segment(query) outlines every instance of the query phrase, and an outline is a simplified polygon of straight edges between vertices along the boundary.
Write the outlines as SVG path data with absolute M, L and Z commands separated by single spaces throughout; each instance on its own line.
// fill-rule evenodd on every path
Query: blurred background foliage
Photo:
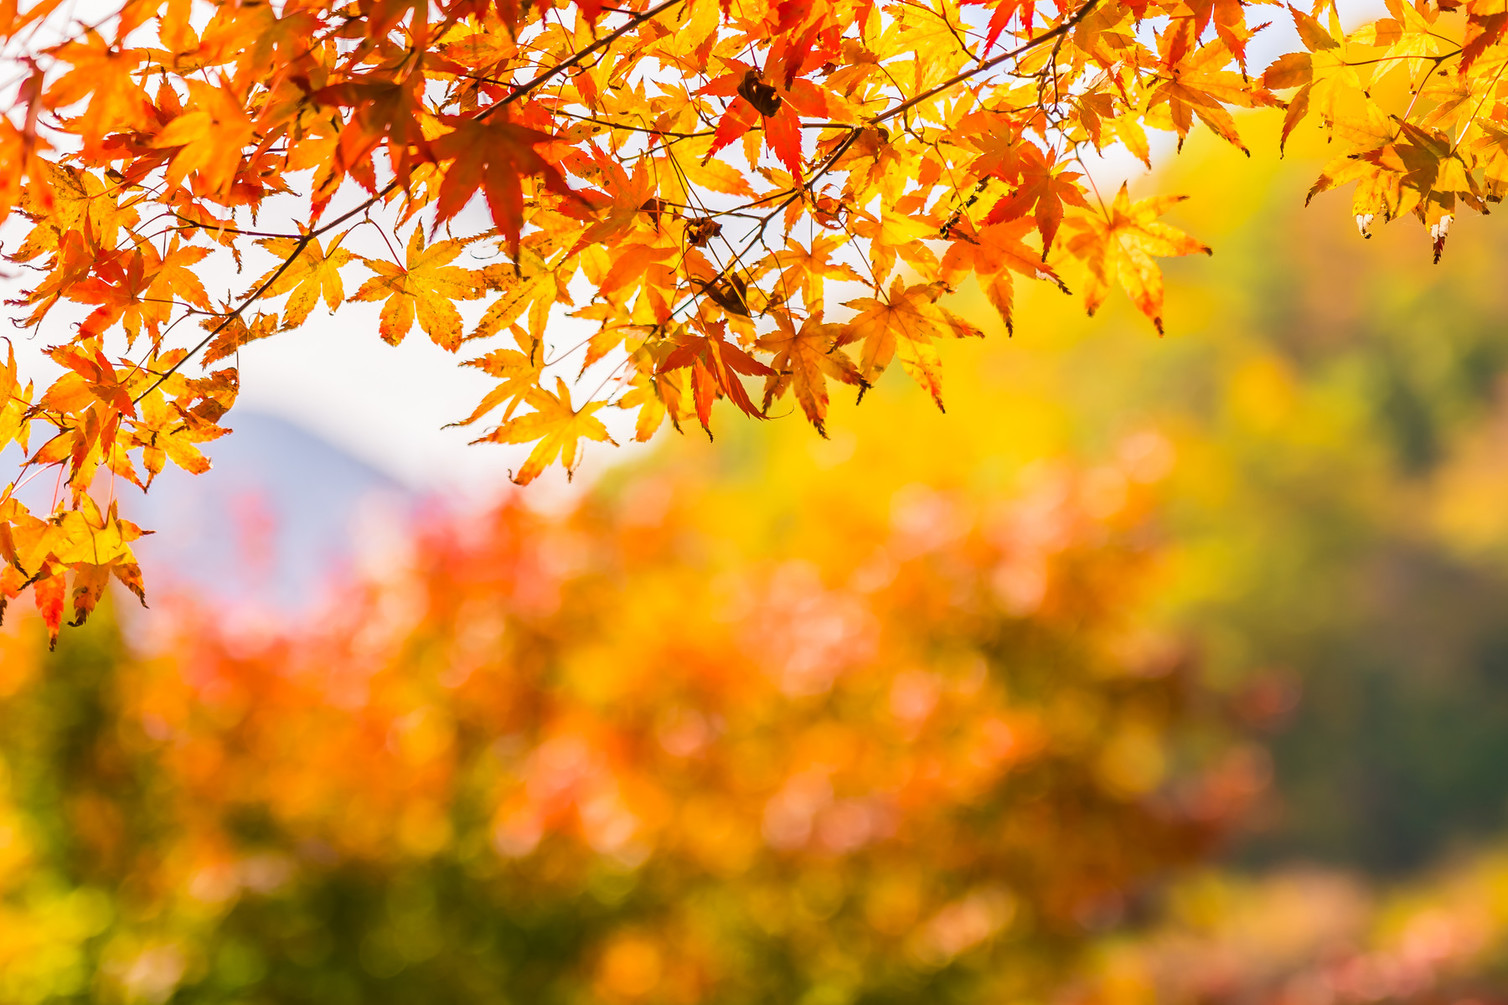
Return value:
M 967 467 L 955 483 L 884 485 L 899 472 L 858 480 L 849 468 L 809 482 L 746 454 L 741 476 L 692 459 L 625 475 L 570 515 L 543 517 L 509 502 L 484 522 L 436 523 L 378 573 L 349 586 L 324 622 L 279 636 L 213 631 L 201 617 L 161 623 L 140 656 L 125 655 L 108 622 L 75 637 L 50 661 L 19 636 L 7 656 L 3 716 L 11 830 L 6 979 L 17 998 L 72 992 L 116 1000 L 815 1002 L 1031 999 L 1069 974 L 1087 937 L 1150 908 L 1154 880 L 1200 858 L 1261 785 L 1260 755 L 1232 741 L 1229 702 L 1200 684 L 1185 647 L 1136 619 L 1159 545 L 1150 510 L 1169 458 L 1165 440 L 1146 432 L 1125 440 L 1114 460 L 1084 471 L 1061 462 L 1037 467 L 1009 497 L 970 493 Z
M 1168 169 L 1189 199 L 1176 221 L 1216 248 L 1216 258 L 1169 262 L 1169 337 L 1154 339 L 1123 304 L 1091 322 L 1055 291 L 1024 291 L 1015 334 L 949 348 L 944 417 L 914 388 L 888 380 L 858 407 L 835 405 L 826 441 L 794 422 L 718 422 L 718 441 L 673 437 L 646 460 L 611 472 L 570 512 L 540 514 L 513 498 L 483 520 L 435 519 L 378 549 L 308 622 L 261 630 L 183 603 L 120 627 L 104 616 L 46 655 L 34 623 L 0 633 L 0 1002 L 980 1002 L 1127 1005 L 1190 1003 L 1490 1002 L 1508 982 L 1508 485 L 1508 238 L 1492 218 L 1460 225 L 1440 267 L 1407 224 L 1362 243 L 1337 195 L 1302 208 L 1319 152 L 1295 144 L 1281 164 L 1194 142 Z M 986 322 L 985 300 L 965 289 L 956 308 Z

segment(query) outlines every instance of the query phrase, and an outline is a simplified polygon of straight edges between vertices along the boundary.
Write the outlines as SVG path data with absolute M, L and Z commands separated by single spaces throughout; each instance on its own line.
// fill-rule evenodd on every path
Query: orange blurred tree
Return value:
M 941 404 L 939 342 L 981 333 L 939 299 L 972 278 L 1009 323 L 1016 281 L 1082 282 L 1091 313 L 1118 283 L 1161 330 L 1161 257 L 1210 250 L 1157 219 L 1175 199 L 1098 194 L 1083 172 L 1084 154 L 1120 146 L 1149 162 L 1148 127 L 1186 135 L 1197 120 L 1239 146 L 1233 108 L 1287 105 L 1284 136 L 1311 113 L 1339 145 L 1314 192 L 1354 182 L 1357 226 L 1411 212 L 1424 219 L 1438 254 L 1456 211 L 1499 197 L 1508 178 L 1502 0 L 1390 0 L 1390 16 L 1347 35 L 1331 1 L 1288 11 L 1305 47 L 1259 73 L 1245 63 L 1253 26 L 1246 0 L 838 0 L 519 3 L 514 0 L 193 3 L 188 0 L 130 0 L 85 25 L 57 0 L 0 4 L 0 52 L 12 72 L 0 128 L 0 217 L 16 208 L 32 227 L 7 257 L 36 275 L 19 299 L 22 327 L 76 323 L 50 352 L 62 375 L 40 391 L 11 361 L 0 373 L 0 448 L 14 440 L 26 451 L 22 479 L 56 466 L 63 490 L 51 513 L 31 513 L 8 488 L 0 495 L 0 604 L 29 587 L 55 633 L 71 597 L 75 620 L 86 618 L 111 574 L 143 592 L 130 544 L 141 531 L 90 490 L 100 470 L 145 488 L 168 461 L 197 472 L 237 393 L 237 369 L 221 365 L 251 341 L 303 326 L 318 303 L 381 302 L 380 336 L 395 343 L 417 326 L 448 352 L 486 339 L 485 352 L 465 360 L 500 381 L 463 422 L 502 417 L 482 440 L 537 444 L 517 476 L 526 483 L 554 460 L 573 470 L 585 441 L 609 441 L 604 408 L 628 409 L 643 439 L 664 422 L 708 424 L 717 398 L 759 418 L 788 397 L 821 432 L 832 380 L 862 393 L 895 359 Z M 212 261 L 265 260 L 240 294 L 206 287 Z M 594 329 L 577 344 L 547 335 L 547 320 L 564 304 Z M 466 251 L 495 259 L 477 269 L 456 263 Z M 348 293 L 344 276 L 354 267 L 367 277 Z
M 205 630 L 223 620 L 190 610 L 150 655 L 125 655 L 103 621 L 46 658 L 38 631 L 0 636 L 0 874 L 0 1000 L 223 1001 L 858 1002 L 1035 1000 L 1064 975 L 1088 936 L 1149 905 L 1162 872 L 1199 856 L 1261 784 L 1260 766 L 1230 742 L 1223 702 L 1204 690 L 1178 641 L 1150 633 L 1141 619 L 1159 552 L 1153 509 L 1164 444 L 1144 433 L 1100 468 L 1042 465 L 1019 492 L 992 495 L 833 476 L 798 492 L 710 481 L 694 464 L 634 478 L 567 515 L 543 518 L 512 502 L 485 519 L 435 527 L 404 557 L 343 588 L 330 615 L 280 633 Z M 826 507 L 842 502 L 851 519 L 832 536 Z

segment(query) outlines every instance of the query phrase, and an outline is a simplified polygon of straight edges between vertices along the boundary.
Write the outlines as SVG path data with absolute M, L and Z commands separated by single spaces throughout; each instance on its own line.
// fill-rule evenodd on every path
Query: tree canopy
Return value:
M 1145 431 L 1126 438 L 1103 463 L 1047 463 L 1013 490 L 982 492 L 973 484 L 897 489 L 892 470 L 827 469 L 804 479 L 715 477 L 694 461 L 636 471 L 563 514 L 534 514 L 517 496 L 481 518 L 426 523 L 402 558 L 341 583 L 330 614 L 252 629 L 225 608 L 163 604 L 152 652 L 121 645 L 108 611 L 46 656 L 39 633 L 0 634 L 0 814 L 0 1001 L 20 1005 L 85 997 L 115 1002 L 534 1002 L 546 1004 L 1046 1001 L 1106 925 L 1150 906 L 1166 872 L 1203 858 L 1262 787 L 1262 757 L 1240 738 L 1240 700 L 1209 687 L 1185 638 L 1147 627 L 1164 548 L 1157 535 L 1169 444 Z M 848 513 L 847 533 L 831 535 L 827 512 Z M 804 442 L 776 462 L 800 470 Z
M 1410 213 L 1424 221 L 1437 261 L 1459 208 L 1482 210 L 1508 187 L 1503 0 L 1389 0 L 1387 17 L 1347 33 L 1332 0 L 1307 10 L 1226 0 L 684 0 L 518 4 L 515 0 L 291 0 L 282 4 L 131 0 L 84 24 L 59 0 L 0 0 L 0 52 L 12 72 L 0 128 L 0 207 L 19 237 L 5 254 L 30 280 L 15 302 L 20 327 L 44 331 L 61 374 L 46 387 L 9 357 L 0 374 L 0 448 L 14 440 L 26 452 L 22 472 L 0 495 L 0 604 L 29 588 L 54 635 L 67 614 L 86 619 L 111 576 L 144 593 L 131 546 L 142 530 L 118 514 L 116 482 L 147 487 L 168 462 L 197 473 L 238 392 L 237 353 L 251 342 L 304 326 L 320 303 L 381 302 L 379 336 L 396 344 L 415 329 L 498 383 L 460 423 L 484 424 L 481 441 L 535 444 L 515 479 L 526 483 L 555 461 L 573 471 L 587 441 L 611 441 L 610 410 L 627 410 L 640 440 L 664 424 L 709 426 L 717 399 L 754 418 L 798 409 L 821 434 L 833 383 L 860 395 L 895 361 L 942 406 L 941 343 L 983 332 L 949 308 L 946 293 L 977 282 L 1008 327 L 1019 283 L 1078 286 L 1092 314 L 1117 286 L 1162 331 L 1161 258 L 1211 250 L 1159 219 L 1179 197 L 1097 191 L 1084 161 L 1116 147 L 1150 164 L 1149 129 L 1184 137 L 1199 123 L 1240 147 L 1236 110 L 1266 107 L 1283 116 L 1283 142 L 1307 119 L 1328 132 L 1335 152 L 1310 194 L 1350 184 L 1358 230 Z M 1304 49 L 1249 67 L 1248 45 L 1273 17 L 1292 21 Z M 33 513 L 13 489 L 44 471 L 57 472 L 52 510 Z M 204 279 L 221 259 L 255 277 L 236 289 L 211 289 Z M 550 320 L 567 310 L 592 330 L 580 343 L 552 335 Z

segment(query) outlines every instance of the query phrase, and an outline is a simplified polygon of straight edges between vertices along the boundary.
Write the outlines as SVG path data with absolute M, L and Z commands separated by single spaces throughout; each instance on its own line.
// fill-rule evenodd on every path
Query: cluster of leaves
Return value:
M 1508 57 L 1496 0 L 1392 2 L 1392 17 L 1345 36 L 1330 3 L 1290 12 L 1309 50 L 1249 73 L 1247 0 L 821 0 L 681 0 L 518 4 L 512 0 L 200 3 L 130 0 L 97 24 L 66 22 L 59 0 L 0 6 L 0 51 L 18 70 L 0 127 L 0 218 L 15 209 L 34 226 L 8 259 L 39 274 L 22 298 L 25 326 L 42 326 L 75 309 L 78 327 L 52 351 L 67 373 L 41 393 L 11 370 L 0 376 L 0 442 L 27 450 L 22 479 L 59 469 L 54 511 L 32 515 L 6 490 L 0 497 L 0 603 L 30 585 L 56 631 L 72 576 L 75 619 L 86 617 L 104 574 L 140 586 L 128 543 L 136 533 L 109 504 L 117 478 L 145 487 L 167 458 L 194 471 L 237 389 L 234 367 L 185 378 L 185 365 L 212 367 L 254 340 L 304 325 L 318 299 L 339 308 L 348 266 L 371 272 L 349 300 L 382 302 L 380 335 L 395 343 L 417 326 L 447 351 L 491 339 L 474 364 L 500 381 L 465 423 L 502 416 L 482 440 L 536 445 L 516 478 L 527 483 L 555 460 L 573 470 L 585 441 L 609 441 L 603 408 L 629 409 L 643 440 L 665 421 L 708 425 L 716 399 L 759 417 L 789 398 L 821 432 L 832 380 L 862 392 L 896 359 L 941 404 L 939 343 L 982 332 L 947 308 L 943 295 L 972 278 L 1009 323 L 1018 279 L 1062 284 L 1065 270 L 1081 271 L 1091 313 L 1118 283 L 1161 330 L 1162 278 L 1154 258 L 1209 250 L 1157 219 L 1175 199 L 1099 198 L 1082 169 L 1085 154 L 1120 146 L 1149 159 L 1148 127 L 1186 135 L 1197 120 L 1239 145 L 1233 108 L 1287 104 L 1288 128 L 1313 112 L 1345 146 L 1316 189 L 1356 181 L 1358 223 L 1417 211 L 1441 246 L 1456 208 L 1499 196 L 1508 167 L 1499 80 Z M 202 279 L 214 257 L 271 256 L 270 268 L 240 296 L 211 297 Z M 575 347 L 546 340 L 553 308 L 574 304 L 595 332 Z M 365 227 L 382 233 L 388 254 L 357 255 L 351 233 Z M 465 250 L 507 257 L 481 269 L 452 264 Z M 464 212 L 476 192 L 486 200 L 486 219 Z M 456 304 L 484 300 L 473 323 Z M 580 367 L 575 397 L 562 371 Z
M 546 519 L 510 503 L 487 520 L 437 528 L 378 577 L 351 585 L 330 617 L 276 635 L 206 632 L 218 620 L 191 610 L 149 657 L 95 651 L 104 627 L 70 635 L 57 658 L 43 658 L 39 633 L 0 635 L 0 826 L 13 837 L 0 850 L 0 999 L 28 1003 L 82 994 L 111 1000 L 664 1002 L 1034 1000 L 1063 975 L 1086 939 L 1133 907 L 1167 867 L 1201 856 L 1260 780 L 1229 744 L 1224 706 L 1199 685 L 1178 643 L 1135 628 L 1155 549 L 1145 464 L 1045 468 L 1015 497 L 984 503 L 964 492 L 880 492 L 851 478 L 826 479 L 857 519 L 838 541 L 819 507 L 787 520 L 781 500 L 698 483 L 699 474 L 636 478 L 612 501 Z

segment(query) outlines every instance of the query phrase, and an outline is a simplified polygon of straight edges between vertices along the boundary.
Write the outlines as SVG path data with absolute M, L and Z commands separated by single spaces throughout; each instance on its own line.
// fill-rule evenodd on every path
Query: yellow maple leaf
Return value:
M 252 288 L 259 289 L 268 284 L 263 292 L 264 296 L 275 296 L 291 292 L 284 309 L 283 330 L 289 330 L 302 324 L 322 295 L 328 308 L 334 313 L 344 299 L 343 285 L 338 270 L 353 259 L 352 253 L 338 247 L 339 237 L 328 250 L 322 248 L 318 238 L 311 237 L 306 239 L 284 238 L 266 238 L 255 242 L 273 254 L 284 259 L 284 263 L 264 274 Z
M 483 287 L 480 277 L 473 271 L 450 265 L 465 247 L 467 242 L 456 240 L 441 241 L 426 248 L 421 225 L 414 228 L 406 252 L 405 265 L 364 258 L 362 264 L 378 274 L 361 285 L 351 299 L 359 301 L 385 300 L 380 317 L 380 334 L 385 341 L 395 346 L 403 340 L 417 317 L 420 326 L 437 344 L 453 352 L 463 340 L 462 319 L 453 302 L 482 296 Z
M 525 401 L 536 411 L 508 420 L 488 435 L 472 442 L 523 443 L 538 441 L 520 470 L 513 477 L 514 482 L 521 485 L 530 483 L 552 462 L 558 458 L 570 477 L 581 459 L 581 439 L 607 442 L 616 446 L 603 423 L 593 414 L 606 403 L 599 401 L 588 402 L 579 409 L 573 408 L 569 389 L 562 378 L 557 377 L 557 389 L 555 394 L 537 387 L 525 396 Z
M 460 426 L 469 425 L 507 401 L 504 421 L 510 419 L 518 404 L 525 401 L 531 392 L 539 389 L 540 363 L 516 350 L 499 349 L 483 357 L 466 361 L 465 365 L 476 367 L 501 381 L 480 402 L 469 417 L 451 425 Z

